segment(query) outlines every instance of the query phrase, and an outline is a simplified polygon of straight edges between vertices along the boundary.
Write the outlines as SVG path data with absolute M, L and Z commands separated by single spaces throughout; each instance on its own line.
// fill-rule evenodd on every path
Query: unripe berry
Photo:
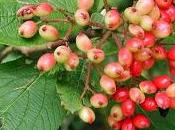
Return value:
M 152 26 L 154 22 L 154 21 L 150 16 L 146 15 L 145 15 L 143 16 L 142 17 L 140 23 L 140 25 L 143 29 L 147 31 L 151 31 L 152 30 Z
M 175 98 L 170 98 L 170 108 L 175 110 Z
M 139 25 L 130 24 L 128 28 L 130 33 L 134 36 L 140 38 L 144 38 L 145 33 L 142 27 L 138 26 Z
M 170 7 L 172 3 L 172 0 L 155 0 L 155 1 L 159 8 L 164 9 L 166 9 Z
M 151 58 L 153 54 L 152 50 L 149 48 L 142 48 L 141 50 L 134 54 L 134 58 L 139 61 L 143 62 Z
M 75 13 L 75 15 L 74 15 L 76 23 L 81 26 L 85 26 L 88 25 L 89 21 L 90 21 L 90 17 L 88 12 L 86 10 L 82 9 L 78 9 Z
M 92 49 L 93 45 L 92 46 L 92 42 L 88 37 L 88 36 L 83 33 L 80 32 L 77 36 L 76 39 L 76 45 L 78 49 L 84 52 L 86 52 L 91 49 Z
M 146 32 L 144 36 L 143 43 L 145 48 L 146 47 L 150 47 L 154 46 L 156 40 L 154 35 L 152 33 L 148 32 Z
M 123 102 L 129 98 L 129 90 L 126 88 L 118 88 L 114 94 L 113 96 L 112 94 L 112 99 L 116 101 L 117 102 L 121 102 L 119 103 Z
M 139 24 L 139 23 L 141 19 L 141 17 L 138 11 L 135 7 L 128 7 L 130 8 L 126 8 L 124 12 L 124 15 L 125 17 L 130 23 L 135 24 Z
M 160 45 L 156 45 L 158 46 L 154 46 L 152 50 L 153 50 L 153 57 L 157 60 L 162 60 L 166 59 L 167 55 L 166 51 L 164 47 Z
M 89 10 L 91 9 L 94 3 L 94 0 L 77 0 L 78 4 L 78 6 L 80 9 Z
M 42 38 L 48 41 L 55 41 L 59 38 L 59 34 L 58 30 L 54 27 L 50 25 L 42 25 L 39 30 L 39 33 Z
M 22 7 L 17 11 L 17 16 L 25 20 L 31 19 L 34 15 L 35 6 L 33 5 L 26 5 Z
M 151 12 L 148 14 L 154 21 L 159 19 L 160 17 L 160 9 L 156 6 L 158 5 L 155 5 Z
M 68 60 L 65 64 L 65 69 L 68 71 L 72 71 L 77 68 L 77 67 L 79 64 L 79 59 L 78 55 L 74 53 L 70 53 L 70 56 L 69 54 Z
M 142 47 L 143 49 L 143 41 L 140 39 L 135 37 L 133 38 L 132 38 L 128 40 L 127 39 L 126 46 L 131 52 L 136 52 L 140 50 Z
M 173 60 L 175 61 L 175 46 L 174 46 L 169 50 L 168 51 L 168 59 Z
M 133 115 L 135 111 L 136 105 L 131 99 L 129 99 L 125 100 L 123 103 L 122 101 L 121 108 L 124 116 L 128 117 Z
M 134 60 L 136 61 L 133 61 L 133 64 L 131 66 L 131 71 L 130 69 L 132 76 L 136 77 L 139 76 L 140 76 L 143 70 L 142 62 L 138 61 Z
M 164 89 L 168 87 L 170 84 L 171 86 L 172 80 L 168 75 L 162 75 L 160 76 L 155 77 L 153 81 L 157 88 L 160 89 Z
M 54 67 L 56 63 L 53 53 L 47 53 L 43 55 L 39 58 L 39 59 L 37 63 L 37 66 L 38 70 L 46 72 L 50 70 Z
M 107 64 L 104 69 L 105 74 L 112 78 L 116 78 L 119 77 L 124 70 L 123 68 L 119 63 L 115 62 L 110 62 L 112 63 Z
M 166 11 L 165 9 L 166 13 L 170 16 L 172 23 L 175 19 L 175 6 L 173 5 L 171 5 Z
M 79 116 L 81 120 L 87 123 L 92 124 L 95 120 L 95 115 L 92 109 L 88 107 L 83 107 L 79 112 Z
M 145 95 L 144 94 L 140 89 L 135 87 L 136 88 L 131 88 L 129 91 L 129 95 L 131 100 L 138 104 L 139 104 L 143 103 L 145 99 Z
M 19 33 L 20 37 L 26 38 L 30 38 L 34 36 L 37 32 L 38 28 L 36 23 L 32 21 L 27 21 L 25 22 L 20 26 L 18 30 L 18 35 Z
M 154 8 L 155 2 L 154 4 L 154 0 L 138 0 L 135 6 L 139 13 L 142 15 L 148 14 L 150 12 L 152 12 L 150 11 Z
M 110 95 L 114 94 L 116 91 L 116 86 L 115 81 L 111 78 L 105 75 L 102 75 L 101 79 L 100 80 L 100 85 L 105 92 Z
M 155 100 L 159 108 L 160 107 L 161 109 L 165 109 L 164 110 L 169 108 L 170 106 L 170 99 L 167 95 L 166 92 L 160 92 L 155 95 Z
M 147 81 L 149 80 L 145 81 L 142 81 L 139 85 L 140 88 L 142 92 L 146 93 L 147 94 L 153 94 L 157 92 L 157 88 L 153 82 L 151 81 Z
M 171 33 L 171 29 L 170 24 L 164 21 L 160 20 L 159 21 L 155 21 L 153 25 L 153 30 L 152 31 L 154 35 L 158 38 L 164 38 L 170 35 Z
M 66 63 L 68 61 L 70 53 L 70 49 L 68 47 L 64 46 L 59 46 L 59 48 L 58 46 L 54 52 L 54 56 L 57 62 L 60 63 Z
M 102 62 L 104 60 L 105 56 L 105 54 L 103 50 L 95 48 L 88 50 L 87 55 L 88 59 L 92 62 L 97 64 Z
M 160 20 L 162 20 L 169 23 L 171 22 L 171 18 L 167 12 L 163 10 L 161 10 L 161 15 Z
M 135 127 L 132 121 L 132 119 L 128 118 L 124 120 L 122 126 L 122 130 L 135 130 Z
M 152 97 L 148 97 L 144 99 L 146 100 L 141 104 L 142 109 L 144 109 L 144 110 L 149 112 L 152 111 L 156 111 L 158 108 L 157 104 L 154 98 Z
M 131 78 L 132 76 L 129 70 L 124 70 L 126 71 L 121 72 L 120 76 L 116 78 L 115 77 L 115 81 L 119 82 L 123 82 Z
M 116 105 L 112 107 L 111 110 L 110 114 L 113 118 L 114 117 L 115 120 L 117 121 L 121 121 L 124 117 L 122 112 L 121 107 L 120 105 Z
M 39 3 L 41 4 L 37 5 L 35 11 L 34 9 L 34 13 L 36 16 L 40 16 L 41 17 L 50 15 L 53 11 L 53 7 L 48 3 Z
M 155 59 L 153 58 L 151 58 L 147 60 L 143 62 L 142 61 L 142 65 L 144 70 L 148 70 L 152 68 L 153 67 L 155 63 Z
M 93 95 L 90 99 L 91 105 L 96 108 L 103 108 L 107 106 L 108 104 L 108 100 L 106 96 L 104 94 L 100 93 L 97 93 Z
M 131 66 L 133 58 L 132 53 L 126 48 L 121 48 L 118 53 L 118 60 L 121 65 L 127 68 Z
M 151 126 L 151 122 L 150 121 L 145 115 L 141 114 L 137 114 L 133 119 L 133 123 L 135 126 L 136 127 L 140 129 L 145 129 L 150 127 Z
M 111 9 L 113 10 L 110 10 L 106 13 L 105 18 L 105 24 L 107 28 L 107 29 L 111 30 L 115 30 L 116 29 L 121 25 L 122 21 L 120 14 L 116 9 Z
M 167 96 L 171 98 L 175 98 L 175 83 L 174 83 L 169 86 L 168 87 L 166 90 L 166 92 Z

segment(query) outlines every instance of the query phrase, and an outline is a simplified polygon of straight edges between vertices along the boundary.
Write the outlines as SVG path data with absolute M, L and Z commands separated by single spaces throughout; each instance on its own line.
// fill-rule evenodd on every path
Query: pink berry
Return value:
M 142 65 L 144 70 L 148 70 L 152 68 L 153 67 L 155 63 L 155 59 L 153 58 L 151 58 L 147 60 L 143 62 L 142 61 Z
M 140 23 L 140 25 L 143 29 L 147 31 L 151 31 L 152 30 L 152 26 L 154 22 L 154 21 L 149 15 L 146 15 L 142 16 Z
M 97 64 L 102 62 L 105 58 L 105 54 L 103 50 L 95 48 L 88 50 L 87 55 L 88 59 L 92 62 Z
M 134 54 L 134 58 L 139 61 L 143 62 L 151 58 L 153 54 L 152 50 L 149 48 L 142 48 L 142 49 L 138 51 L 138 52 Z
M 133 115 L 135 111 L 136 105 L 131 99 L 129 99 L 125 100 L 125 101 L 121 103 L 121 108 L 124 116 L 128 117 Z
M 167 53 L 164 47 L 160 45 L 156 45 L 158 46 L 154 46 L 152 50 L 153 50 L 153 57 L 157 60 L 163 60 L 167 58 Z
M 174 46 L 169 50 L 168 51 L 168 59 L 173 60 L 175 61 L 175 46 Z
M 85 26 L 88 25 L 89 21 L 90 21 L 90 17 L 88 12 L 86 10 L 82 9 L 78 9 L 75 13 L 75 15 L 74 15 L 76 23 L 81 26 Z
M 145 100 L 141 105 L 142 109 L 144 109 L 144 110 L 149 112 L 154 111 L 156 111 L 158 108 L 157 104 L 154 98 L 152 97 L 146 97 Z
M 162 20 L 169 23 L 171 22 L 171 18 L 168 13 L 164 10 L 161 10 L 161 15 L 160 20 Z
M 68 47 L 64 46 L 60 46 L 56 48 L 54 52 L 54 56 L 57 62 L 60 63 L 66 63 L 68 61 L 70 53 L 70 49 Z
M 123 68 L 119 63 L 115 62 L 110 62 L 112 63 L 107 64 L 104 69 L 105 74 L 112 78 L 116 78 L 119 77 L 124 70 Z
M 129 91 L 129 95 L 131 100 L 138 104 L 140 104 L 144 102 L 145 98 L 145 96 L 143 92 L 138 88 L 134 87 L 135 88 L 131 88 Z
M 105 18 L 105 24 L 107 28 L 107 29 L 112 30 L 114 30 L 118 28 L 121 24 L 122 20 L 120 14 L 116 9 L 111 9 L 113 10 L 110 10 L 106 13 Z
M 147 81 L 149 80 L 145 81 L 147 80 L 143 81 L 139 84 L 139 86 L 142 92 L 146 93 L 147 94 L 153 94 L 157 92 L 157 88 L 153 82 L 151 81 Z
M 160 89 L 164 89 L 168 87 L 170 84 L 171 86 L 172 80 L 168 75 L 162 75 L 160 76 L 155 77 L 153 81 L 157 88 Z
M 72 70 L 76 69 L 79 64 L 79 59 L 78 55 L 74 53 L 70 53 L 70 54 L 66 63 L 65 64 L 65 69 L 68 71 L 74 71 Z
M 93 45 L 92 46 L 92 42 L 88 37 L 88 36 L 81 32 L 77 35 L 76 40 L 76 45 L 78 49 L 84 52 L 86 52 L 91 49 L 92 49 Z
M 42 38 L 48 41 L 54 41 L 58 40 L 59 36 L 59 32 L 58 31 L 54 26 L 50 25 L 42 25 L 39 30 L 39 33 Z
M 117 102 L 121 102 L 119 103 L 123 102 L 129 98 L 129 90 L 126 88 L 118 88 L 114 94 L 113 96 L 112 94 L 112 99 L 116 101 Z
M 155 1 L 159 8 L 164 9 L 166 9 L 171 6 L 172 2 L 172 0 L 155 0 Z
M 166 10 L 164 11 L 170 16 L 172 23 L 175 19 L 175 6 L 173 5 L 172 5 Z
M 144 115 L 142 114 L 137 114 L 133 119 L 133 124 L 134 124 L 136 128 L 143 129 L 149 128 L 151 124 L 150 120 Z
M 20 26 L 18 30 L 18 35 L 19 33 L 20 37 L 26 38 L 30 38 L 34 36 L 37 32 L 38 28 L 36 23 L 32 21 L 27 21 L 25 22 Z
M 141 75 L 141 74 L 143 70 L 142 62 L 138 61 L 134 60 L 136 61 L 133 61 L 133 64 L 131 66 L 131 72 L 132 76 L 136 77 Z
M 154 20 L 154 21 L 159 19 L 160 17 L 160 10 L 157 6 L 156 4 L 154 7 L 148 15 Z
M 108 100 L 106 96 L 104 94 L 100 93 L 97 93 L 93 95 L 90 99 L 91 105 L 96 108 L 103 108 L 107 106 L 108 104 Z
M 158 92 L 155 96 L 155 100 L 159 108 L 160 107 L 162 109 L 166 109 L 170 107 L 170 99 L 166 93 L 167 92 Z
M 110 114 L 113 118 L 114 116 L 114 118 L 116 121 L 120 121 L 124 118 L 121 107 L 120 105 L 116 105 L 112 107 L 111 110 Z
M 41 17 L 50 15 L 53 11 L 53 7 L 48 3 L 39 3 L 41 4 L 37 5 L 35 10 L 34 13 L 36 16 L 40 16 Z
M 100 80 L 100 85 L 105 92 L 110 95 L 114 94 L 116 91 L 116 86 L 115 81 L 111 78 L 105 75 L 102 75 L 101 79 Z
M 175 98 L 175 83 L 174 83 L 169 86 L 168 87 L 166 90 L 166 95 L 167 93 L 168 97 L 173 98 Z
M 132 119 L 128 118 L 124 120 L 122 126 L 122 130 L 135 130 L 135 127 L 133 123 Z
M 95 114 L 91 108 L 87 107 L 83 107 L 79 112 L 79 116 L 81 120 L 87 123 L 92 124 L 95 120 Z
M 130 33 L 134 36 L 140 38 L 144 38 L 145 33 L 142 27 L 138 25 L 130 24 L 128 28 Z
M 37 68 L 41 71 L 42 71 L 46 72 L 50 70 L 54 67 L 56 63 L 53 53 L 47 53 L 43 55 L 39 58 L 39 59 L 37 63 Z
M 36 7 L 33 5 L 26 5 L 22 7 L 17 11 L 17 16 L 25 20 L 31 19 L 34 15 L 34 11 Z
M 91 9 L 94 3 L 94 0 L 77 0 L 78 2 L 78 6 L 80 9 L 89 10 Z
M 123 82 L 126 81 L 132 77 L 130 70 L 126 70 L 122 72 L 121 72 L 120 76 L 116 78 L 115 77 L 115 81 L 119 82 Z

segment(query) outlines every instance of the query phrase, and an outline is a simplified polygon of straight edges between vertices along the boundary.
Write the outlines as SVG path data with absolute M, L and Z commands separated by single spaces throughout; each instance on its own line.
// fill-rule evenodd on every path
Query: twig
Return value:
M 88 25 L 91 26 L 97 27 L 102 29 L 106 29 L 107 28 L 103 25 L 99 23 L 92 21 L 90 21 Z
M 103 0 L 105 9 L 107 10 L 105 11 L 109 11 L 110 8 L 107 0 Z
M 122 44 L 116 33 L 112 33 L 112 35 L 119 50 L 122 46 Z
M 98 42 L 96 47 L 99 48 L 101 48 L 108 38 L 111 36 L 112 32 L 111 31 L 107 31 L 103 36 L 101 40 Z
M 73 29 L 73 24 L 71 24 L 71 25 L 68 29 L 63 39 L 66 41 L 68 41 Z
M 10 47 L 6 47 L 0 54 L 0 62 L 11 52 L 13 51 L 13 47 L 9 46 Z

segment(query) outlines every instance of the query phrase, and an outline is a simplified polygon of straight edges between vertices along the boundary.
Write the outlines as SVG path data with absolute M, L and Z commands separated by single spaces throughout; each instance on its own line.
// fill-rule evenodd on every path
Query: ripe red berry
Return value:
M 95 115 L 92 109 L 88 107 L 83 107 L 79 112 L 79 116 L 81 120 L 87 123 L 92 124 L 95 120 Z
M 153 67 L 155 63 L 155 59 L 153 58 L 151 58 L 147 60 L 143 62 L 142 61 L 142 65 L 144 70 L 148 70 L 152 68 Z
M 102 75 L 101 79 L 100 80 L 100 85 L 105 92 L 110 95 L 114 94 L 116 91 L 116 86 L 115 81 L 111 78 L 105 75 Z
M 76 23 L 81 26 L 85 26 L 88 25 L 89 21 L 90 21 L 90 17 L 88 12 L 86 10 L 82 9 L 78 9 L 75 13 L 75 15 L 74 15 Z
M 167 55 L 167 53 L 164 47 L 160 45 L 157 45 L 152 48 L 153 53 L 153 57 L 157 60 L 162 60 L 166 59 Z
M 145 96 L 143 92 L 138 88 L 134 87 L 135 88 L 130 88 L 129 93 L 130 99 L 136 103 L 139 104 L 143 103 L 145 99 Z
M 77 1 L 78 5 L 78 6 L 80 9 L 89 10 L 91 9 L 94 3 L 94 0 L 79 0 Z
M 142 81 L 139 85 L 140 88 L 142 92 L 146 93 L 147 94 L 152 94 L 156 93 L 157 89 L 157 88 L 153 82 L 151 81 L 147 81 L 149 80 L 145 81 Z
M 166 22 L 170 23 L 171 22 L 171 18 L 168 13 L 164 10 L 161 10 L 161 15 L 160 20 L 166 21 Z
M 114 124 L 113 127 L 115 130 L 120 130 L 122 128 L 123 120 L 121 121 L 119 121 Z
M 144 47 L 150 47 L 154 46 L 155 42 L 155 40 L 156 40 L 154 35 L 153 34 L 149 32 L 145 32 L 145 36 L 143 40 Z
M 173 98 L 175 98 L 175 83 L 174 83 L 169 86 L 168 87 L 166 90 L 166 95 L 167 93 L 168 97 Z
M 116 130 L 120 130 L 122 126 L 123 121 L 116 121 L 113 116 L 109 115 L 111 116 L 108 116 L 108 123 L 110 127 L 115 129 Z
M 60 63 L 66 63 L 68 61 L 70 53 L 70 49 L 68 47 L 64 46 L 60 46 L 56 48 L 54 52 L 54 56 L 57 62 Z
M 151 58 L 153 54 L 152 50 L 149 48 L 142 48 L 142 49 L 138 51 L 138 52 L 134 54 L 134 58 L 139 61 L 143 62 Z
M 128 118 L 124 120 L 122 126 L 122 130 L 135 130 L 135 127 L 133 123 L 132 119 Z
M 107 29 L 111 30 L 115 30 L 116 29 L 121 25 L 122 21 L 120 14 L 116 9 L 111 9 L 113 10 L 110 10 L 106 13 L 105 18 L 105 24 L 107 28 Z
M 36 23 L 32 21 L 28 21 L 24 22 L 19 28 L 18 31 L 19 36 L 25 38 L 30 38 L 34 36 L 37 32 L 38 28 Z
M 102 62 L 105 58 L 105 54 L 103 50 L 95 48 L 88 50 L 87 55 L 88 59 L 92 62 L 97 64 Z
M 53 11 L 53 7 L 48 3 L 39 3 L 41 4 L 37 5 L 35 11 L 34 9 L 34 13 L 36 16 L 40 16 L 41 17 L 50 15 Z
M 175 77 L 175 68 L 170 67 L 170 69 L 169 70 L 173 77 L 174 75 Z
M 172 23 L 175 19 L 175 6 L 173 5 L 171 5 L 166 11 L 165 9 L 166 13 L 170 16 Z
M 149 15 L 154 21 L 159 19 L 160 17 L 160 10 L 157 6 L 156 4 L 148 15 Z
M 128 28 L 130 33 L 134 36 L 140 38 L 144 38 L 145 33 L 142 27 L 137 25 L 131 24 L 130 24 Z
M 116 101 L 117 102 L 121 102 L 119 103 L 123 102 L 129 98 L 129 90 L 126 88 L 118 88 L 114 94 L 113 96 L 112 94 L 112 99 Z
M 155 96 L 155 100 L 159 108 L 160 107 L 162 109 L 166 109 L 170 107 L 170 99 L 167 95 L 166 92 L 158 92 Z
M 140 25 L 143 29 L 147 31 L 151 31 L 152 30 L 152 26 L 154 22 L 154 21 L 149 15 L 146 15 L 142 16 L 140 23 Z
M 159 8 L 164 9 L 165 9 L 169 8 L 172 4 L 172 0 L 155 0 L 155 1 Z
M 47 53 L 43 55 L 42 55 L 39 59 L 37 63 L 37 66 L 38 70 L 46 72 L 50 70 L 55 66 L 56 62 L 55 58 L 54 57 L 53 53 Z
M 170 98 L 170 108 L 175 110 L 175 98 Z
M 172 80 L 168 75 L 162 75 L 160 76 L 155 77 L 153 81 L 157 88 L 160 89 L 164 89 L 168 87 L 170 84 L 171 86 Z
M 125 101 L 121 103 L 121 108 L 124 116 L 128 117 L 133 115 L 135 111 L 136 105 L 131 99 L 129 99 L 125 100 Z
M 146 97 L 145 100 L 141 105 L 141 106 L 144 110 L 149 112 L 150 111 L 156 111 L 158 107 L 156 102 L 154 98 L 152 97 Z
M 39 33 L 42 38 L 48 41 L 56 41 L 59 37 L 59 32 L 58 31 L 54 26 L 50 25 L 42 25 L 39 30 Z
M 120 105 L 116 105 L 112 107 L 111 110 L 110 114 L 116 121 L 120 121 L 124 118 L 122 110 Z
M 175 61 L 171 60 L 169 60 L 169 66 L 173 68 L 175 68 Z
M 168 54 L 168 59 L 173 60 L 175 61 L 175 46 L 174 46 L 169 50 L 167 56 Z
M 141 74 L 143 70 L 142 62 L 138 61 L 135 60 L 135 62 L 134 60 L 132 66 L 131 64 L 131 69 L 130 69 L 132 76 L 136 77 L 141 75 Z
M 92 49 L 93 45 L 92 46 L 92 42 L 88 37 L 88 36 L 81 32 L 77 35 L 76 40 L 76 45 L 78 49 L 84 52 L 86 52 L 91 49 Z
M 79 59 L 78 55 L 74 53 L 70 53 L 67 61 L 65 64 L 65 69 L 68 71 L 72 71 L 77 68 L 77 67 L 79 64 Z
M 133 119 L 133 123 L 136 128 L 143 129 L 149 128 L 151 124 L 150 120 L 144 115 L 142 114 L 137 114 Z
M 22 7 L 17 11 L 17 16 L 25 20 L 31 19 L 34 15 L 34 11 L 36 7 L 33 5 L 26 5 Z
M 102 108 L 107 106 L 108 104 L 108 99 L 107 98 L 104 94 L 100 93 L 97 93 L 93 95 L 90 99 L 91 105 L 96 108 Z

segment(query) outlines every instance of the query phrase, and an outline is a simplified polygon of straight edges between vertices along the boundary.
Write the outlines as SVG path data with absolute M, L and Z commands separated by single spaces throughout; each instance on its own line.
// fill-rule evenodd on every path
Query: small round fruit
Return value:
M 169 70 L 172 76 L 175 76 L 175 68 L 170 67 Z
M 169 8 L 172 4 L 172 0 L 155 0 L 155 1 L 159 8 L 164 9 L 165 9 Z
M 175 110 L 175 98 L 170 98 L 170 108 Z
M 131 118 L 128 118 L 124 120 L 122 126 L 122 130 L 135 130 L 135 127 Z
M 161 109 L 165 109 L 164 110 L 169 108 L 170 106 L 170 99 L 166 93 L 167 92 L 158 92 L 155 96 L 155 100 L 159 108 L 160 107 Z
M 142 27 L 138 25 L 130 24 L 128 28 L 130 33 L 134 36 L 140 38 L 144 38 L 145 33 Z
M 150 47 L 154 46 L 156 40 L 154 35 L 153 34 L 149 32 L 145 32 L 145 35 L 143 40 L 144 46 L 145 47 Z
M 111 30 L 115 30 L 116 29 L 121 25 L 122 21 L 120 14 L 116 9 L 111 9 L 113 10 L 110 10 L 106 13 L 105 18 L 105 24 L 107 29 Z
M 146 97 L 145 100 L 141 105 L 142 109 L 144 109 L 144 110 L 149 112 L 154 111 L 156 111 L 158 108 L 157 104 L 154 98 L 152 97 Z
M 55 66 L 56 62 L 55 58 L 54 57 L 53 53 L 47 53 L 43 55 L 42 55 L 39 59 L 37 63 L 37 66 L 38 70 L 46 72 L 50 70 Z
M 114 94 L 113 96 L 112 94 L 112 99 L 115 101 L 120 103 L 123 102 L 129 98 L 129 90 L 126 88 L 118 88 Z
M 155 59 L 153 58 L 151 58 L 147 60 L 143 62 L 142 61 L 142 65 L 144 70 L 148 70 L 152 68 L 153 67 L 155 63 Z
M 139 86 L 142 92 L 143 92 L 147 94 L 153 94 L 157 92 L 157 88 L 153 82 L 151 81 L 146 80 L 141 82 L 140 82 Z
M 171 60 L 169 60 L 169 66 L 173 68 L 175 68 L 175 61 Z
M 149 128 L 151 126 L 151 122 L 150 121 L 145 115 L 141 114 L 137 114 L 133 119 L 133 123 L 136 128 L 143 129 Z
M 134 54 L 134 58 L 139 61 L 143 62 L 151 58 L 153 54 L 152 50 L 149 48 L 142 48 L 142 49 L 138 51 L 138 52 Z
M 171 22 L 171 18 L 168 13 L 164 10 L 161 10 L 161 15 L 160 20 L 162 20 L 169 23 Z
M 160 17 L 160 9 L 156 6 L 158 5 L 155 5 L 151 12 L 148 14 L 154 21 L 159 19 Z
M 139 104 L 143 103 L 145 99 L 145 95 L 144 94 L 140 89 L 135 87 L 136 88 L 131 88 L 129 91 L 129 95 L 131 100 L 138 104 Z
M 97 93 L 93 95 L 90 99 L 91 105 L 95 108 L 103 108 L 107 106 L 108 104 L 108 100 L 106 96 L 104 94 L 100 93 Z
M 147 31 L 151 31 L 152 30 L 152 26 L 154 22 L 154 21 L 149 15 L 146 15 L 142 16 L 140 23 L 140 25 L 143 29 Z
M 157 60 L 163 60 L 167 58 L 167 54 L 166 50 L 163 46 L 159 45 L 155 46 L 152 48 L 153 53 L 153 57 Z
M 54 41 L 58 40 L 59 36 L 59 32 L 58 31 L 54 26 L 48 25 L 42 25 L 39 30 L 39 33 L 42 38 L 48 41 Z
M 83 107 L 79 112 L 79 116 L 81 120 L 87 123 L 92 124 L 95 120 L 95 114 L 93 110 L 91 108 L 87 107 Z
M 168 97 L 173 98 L 175 98 L 175 83 L 174 83 L 169 86 L 168 87 L 166 90 L 166 95 L 167 93 Z
M 123 120 L 124 117 L 122 112 L 121 107 L 120 105 L 116 105 L 112 107 L 110 113 L 111 116 L 115 118 L 114 119 L 117 121 L 119 121 Z
M 132 77 L 132 76 L 129 70 L 123 70 L 125 71 L 121 72 L 120 76 L 116 78 L 115 77 L 115 81 L 119 82 L 123 82 L 126 81 Z
M 168 55 L 168 59 L 171 60 L 175 61 L 175 46 L 174 46 L 169 49 L 171 50 L 168 50 L 168 54 L 166 55 Z
M 132 76 L 136 77 L 141 75 L 142 71 L 143 71 L 143 67 L 142 62 L 134 60 L 132 64 L 130 69 Z
M 75 13 L 75 15 L 74 15 L 76 23 L 81 26 L 85 26 L 88 25 L 89 21 L 90 21 L 90 17 L 88 12 L 86 10 L 82 9 L 78 9 Z
M 97 64 L 101 63 L 105 58 L 105 54 L 103 50 L 95 48 L 92 48 L 94 49 L 90 49 L 87 53 L 87 56 L 90 61 Z
M 125 101 L 121 103 L 121 108 L 124 116 L 129 117 L 133 115 L 135 111 L 136 105 L 131 99 L 129 99 L 125 100 Z
M 65 69 L 68 71 L 72 71 L 76 69 L 79 64 L 79 59 L 78 55 L 74 53 L 70 53 L 69 58 L 68 56 L 68 60 L 65 64 Z
M 105 92 L 106 93 L 110 95 L 114 94 L 116 91 L 116 86 L 115 81 L 111 78 L 105 75 L 102 75 L 101 79 L 100 80 L 100 85 Z
M 78 4 L 78 6 L 80 9 L 89 10 L 91 9 L 94 3 L 94 0 L 77 0 Z
M 92 42 L 88 37 L 88 36 L 81 32 L 77 35 L 76 40 L 76 45 L 78 49 L 84 52 L 86 52 L 91 49 L 92 49 L 93 45 L 92 46 Z
M 124 70 L 123 68 L 119 63 L 115 62 L 110 62 L 112 63 L 107 64 L 104 69 L 105 74 L 112 78 L 116 78 L 119 77 Z
M 54 52 L 54 56 L 57 62 L 60 63 L 66 63 L 68 61 L 70 53 L 70 49 L 67 47 L 62 45 L 62 46 L 57 47 Z
M 172 80 L 168 75 L 163 75 L 155 77 L 153 81 L 157 88 L 160 89 L 165 89 L 170 86 L 168 85 L 171 85 L 172 81 Z
M 167 9 L 164 11 L 170 16 L 172 23 L 175 19 L 175 6 L 173 5 L 172 5 Z
M 34 9 L 34 13 L 36 16 L 40 16 L 41 17 L 50 15 L 53 11 L 53 7 L 48 3 L 39 3 L 41 4 L 37 5 L 35 11 Z
M 34 18 L 34 11 L 36 7 L 33 5 L 26 5 L 22 7 L 17 11 L 17 16 L 21 18 L 22 19 L 27 20 L 32 18 L 33 16 Z
M 32 21 L 28 21 L 24 22 L 19 28 L 18 31 L 19 36 L 25 38 L 30 38 L 34 36 L 37 32 L 38 28 L 36 23 Z
M 110 127 L 115 129 L 116 130 L 120 130 L 122 126 L 123 121 L 116 121 L 113 116 L 109 115 L 111 116 L 108 116 L 108 123 Z

